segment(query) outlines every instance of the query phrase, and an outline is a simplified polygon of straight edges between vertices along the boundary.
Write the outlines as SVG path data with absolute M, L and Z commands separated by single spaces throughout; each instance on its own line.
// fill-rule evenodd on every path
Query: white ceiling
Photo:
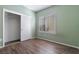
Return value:
M 36 12 L 49 7 L 52 5 L 26 5 L 24 6 Z

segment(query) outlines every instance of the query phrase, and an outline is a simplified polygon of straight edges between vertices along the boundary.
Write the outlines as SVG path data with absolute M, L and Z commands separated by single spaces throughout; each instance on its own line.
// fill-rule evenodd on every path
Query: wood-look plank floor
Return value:
M 27 40 L 22 42 L 12 44 L 0 49 L 0 54 L 79 54 L 79 50 L 75 48 L 70 47 L 59 44 L 51 42 L 45 40 L 39 39 L 29 39 L 31 40 Z

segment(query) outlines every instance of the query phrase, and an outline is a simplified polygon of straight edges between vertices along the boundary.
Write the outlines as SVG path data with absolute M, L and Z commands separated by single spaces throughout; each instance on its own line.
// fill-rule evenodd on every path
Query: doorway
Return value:
M 4 28 L 5 36 L 5 45 L 8 45 L 16 42 L 20 42 L 21 37 L 20 32 L 21 34 L 20 26 L 21 28 L 21 16 L 20 15 L 9 12 L 5 11 L 5 13 L 4 17 L 5 17 L 4 21 L 5 25 L 4 23 L 5 29 Z
M 5 44 L 9 42 L 13 42 L 20 41 L 18 42 L 22 41 L 27 40 L 32 38 L 32 24 L 31 19 L 32 21 L 31 16 L 26 15 L 15 12 L 10 10 L 4 9 L 3 10 L 3 47 L 5 47 Z
M 5 36 L 6 40 L 5 41 L 5 45 L 7 45 L 15 42 L 19 42 L 20 40 L 20 26 L 21 28 L 20 23 L 20 15 L 14 14 L 9 12 L 5 12 L 5 21 L 4 19 L 5 23 Z

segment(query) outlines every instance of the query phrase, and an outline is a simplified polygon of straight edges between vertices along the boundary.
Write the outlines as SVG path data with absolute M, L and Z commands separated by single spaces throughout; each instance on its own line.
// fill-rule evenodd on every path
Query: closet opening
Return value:
M 21 16 L 20 15 L 9 12 L 5 11 L 4 14 L 4 45 L 8 45 L 22 41 L 21 40 L 21 34 L 20 36 L 21 32 L 21 27 L 20 29 L 21 25 Z

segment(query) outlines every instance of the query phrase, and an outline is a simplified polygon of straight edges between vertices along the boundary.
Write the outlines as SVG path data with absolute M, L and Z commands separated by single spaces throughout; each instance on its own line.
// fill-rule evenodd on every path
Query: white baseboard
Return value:
M 63 45 L 75 48 L 79 49 L 79 47 L 78 46 L 74 46 L 72 45 L 59 42 L 50 40 L 43 38 L 37 37 L 37 38 L 45 40 L 52 42 L 53 42 Z
M 32 37 L 29 39 L 34 39 L 36 37 Z M 0 48 L 6 47 L 4 46 L 0 46 Z M 29 40 L 28 38 L 27 40 Z M 21 39 L 20 41 L 22 41 Z
M 3 46 L 0 46 L 0 48 L 3 48 Z
M 30 38 L 33 39 L 37 37 L 35 37 Z

